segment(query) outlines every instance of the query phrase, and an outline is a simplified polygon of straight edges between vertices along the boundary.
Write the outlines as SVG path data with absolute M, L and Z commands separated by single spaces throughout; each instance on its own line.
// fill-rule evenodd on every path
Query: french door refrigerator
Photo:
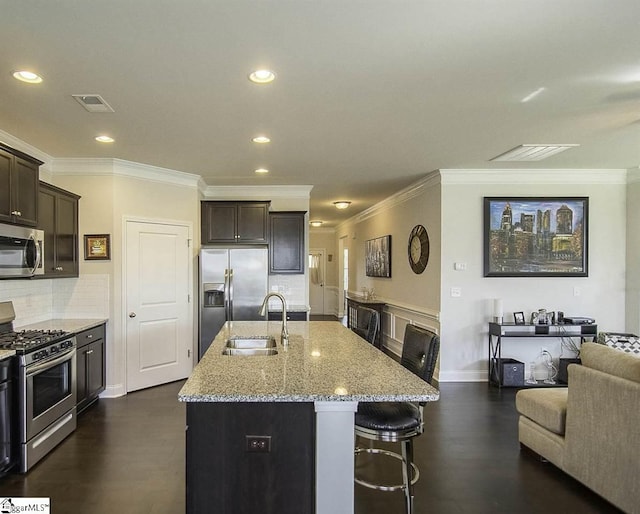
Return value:
M 259 315 L 260 308 L 268 289 L 268 251 L 266 247 L 253 248 L 235 248 L 231 249 L 203 248 L 200 253 L 200 292 L 199 297 L 200 305 L 199 328 L 199 360 L 203 356 L 214 338 L 226 321 L 262 320 L 266 318 Z

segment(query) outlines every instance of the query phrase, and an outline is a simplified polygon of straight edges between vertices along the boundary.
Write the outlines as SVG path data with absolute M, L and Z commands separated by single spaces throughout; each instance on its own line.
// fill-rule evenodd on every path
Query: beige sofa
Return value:
M 516 396 L 516 407 L 519 413 L 519 442 L 549 461 L 624 511 L 633 514 L 640 514 L 640 358 L 596 343 L 583 343 L 581 351 L 582 365 L 571 364 L 568 369 L 569 376 L 568 387 L 547 389 L 537 388 L 519 390 Z

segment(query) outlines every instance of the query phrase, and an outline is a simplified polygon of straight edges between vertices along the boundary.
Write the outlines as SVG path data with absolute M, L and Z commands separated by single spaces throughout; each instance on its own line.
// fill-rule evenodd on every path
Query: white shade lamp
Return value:
M 496 323 L 502 323 L 503 321 L 503 303 L 502 299 L 496 297 L 493 301 L 493 321 Z

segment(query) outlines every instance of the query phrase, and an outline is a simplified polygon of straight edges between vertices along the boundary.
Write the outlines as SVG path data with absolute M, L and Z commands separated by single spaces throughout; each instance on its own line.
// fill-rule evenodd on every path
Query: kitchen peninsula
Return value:
M 180 401 L 187 403 L 187 513 L 203 512 L 344 513 L 353 513 L 354 414 L 360 401 L 436 401 L 440 392 L 337 322 L 289 322 L 290 345 L 285 349 L 279 342 L 281 322 L 226 322 L 178 395 Z M 277 354 L 266 356 L 246 356 L 222 355 L 225 343 L 231 336 L 273 335 L 277 342 Z

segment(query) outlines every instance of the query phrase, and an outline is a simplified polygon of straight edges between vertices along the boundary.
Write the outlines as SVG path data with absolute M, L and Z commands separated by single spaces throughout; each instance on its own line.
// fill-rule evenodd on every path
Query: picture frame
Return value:
M 387 235 L 380 237 L 365 241 L 365 270 L 366 276 L 371 277 L 391 278 L 391 235 Z
M 515 325 L 525 325 L 525 317 L 524 312 L 518 311 L 520 312 L 514 312 L 514 321 Z
M 110 234 L 86 234 L 84 237 L 84 260 L 110 260 Z
M 484 277 L 588 277 L 588 217 L 589 197 L 484 197 Z

